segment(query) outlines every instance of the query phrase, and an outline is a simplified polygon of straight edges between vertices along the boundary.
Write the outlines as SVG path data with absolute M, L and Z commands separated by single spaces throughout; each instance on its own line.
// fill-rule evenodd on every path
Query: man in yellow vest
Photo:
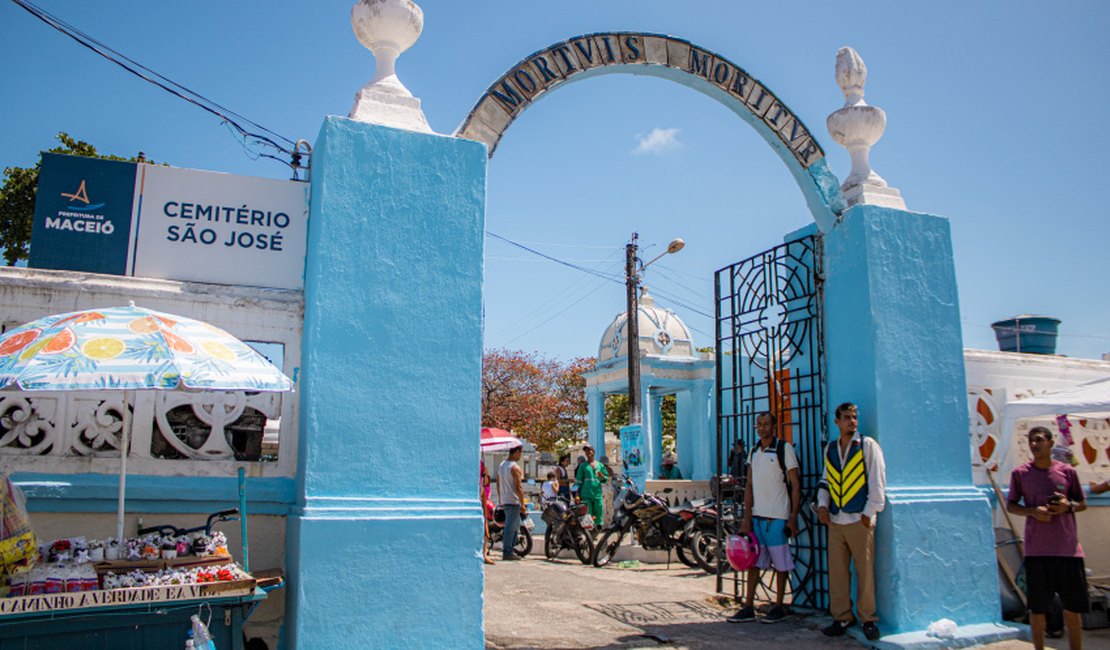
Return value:
M 852 613 L 850 560 L 854 566 L 857 578 L 856 610 L 865 638 L 874 641 L 880 637 L 875 600 L 874 573 L 874 541 L 875 519 L 885 504 L 885 464 L 881 449 L 875 439 L 862 437 L 858 430 L 858 407 L 847 401 L 836 408 L 835 421 L 840 433 L 839 438 L 826 446 L 824 476 L 818 491 L 818 521 L 828 527 L 828 551 L 830 607 L 833 623 L 821 631 L 827 636 L 841 636 L 858 620 Z

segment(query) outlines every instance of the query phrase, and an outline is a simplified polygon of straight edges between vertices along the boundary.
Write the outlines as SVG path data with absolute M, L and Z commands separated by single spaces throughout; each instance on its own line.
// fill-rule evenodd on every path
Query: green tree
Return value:
M 606 395 L 604 426 L 606 431 L 619 432 L 620 428 L 628 424 L 628 394 L 614 394 Z M 675 448 L 677 403 L 674 395 L 666 395 L 662 397 L 661 408 L 662 430 L 661 440 L 664 450 L 671 451 Z M 643 404 L 640 409 L 643 413 Z
M 510 430 L 533 444 L 541 451 L 560 451 L 585 438 L 587 407 L 584 379 L 582 373 L 593 368 L 595 360 L 587 358 L 576 359 L 567 364 L 544 358 L 535 353 L 497 349 L 485 352 L 483 359 L 482 388 L 482 425 Z
M 32 167 L 9 167 L 4 169 L 3 183 L 0 187 L 0 247 L 4 247 L 4 258 L 8 266 L 28 257 L 37 188 L 41 164 L 41 159 Z M 139 157 L 126 158 L 98 153 L 94 145 L 75 139 L 63 131 L 55 136 L 60 144 L 47 152 L 130 162 L 145 161 L 140 153 Z

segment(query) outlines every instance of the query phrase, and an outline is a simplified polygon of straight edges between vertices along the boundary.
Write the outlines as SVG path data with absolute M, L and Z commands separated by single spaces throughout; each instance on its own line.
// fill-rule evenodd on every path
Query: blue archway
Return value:
M 646 75 L 667 79 L 694 89 L 720 102 L 753 127 L 773 149 L 790 171 L 802 192 L 819 229 L 828 233 L 846 207 L 837 178 L 829 170 L 824 152 L 810 130 L 768 87 L 726 58 L 681 39 L 657 34 L 616 32 L 581 35 L 562 41 L 525 57 L 489 87 L 456 132 L 456 136 L 486 143 L 491 157 L 508 127 L 523 110 L 550 91 L 569 82 L 615 73 Z

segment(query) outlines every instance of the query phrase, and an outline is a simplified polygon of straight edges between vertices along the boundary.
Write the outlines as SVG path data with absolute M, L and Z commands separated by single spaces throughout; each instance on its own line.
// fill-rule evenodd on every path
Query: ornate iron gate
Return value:
M 773 248 L 715 272 L 717 452 L 719 474 L 730 473 L 725 461 L 737 438 L 744 442 L 745 454 L 756 443 L 755 420 L 757 413 L 770 410 L 778 416 L 778 435 L 794 444 L 799 459 L 803 505 L 800 509 L 800 531 L 792 543 L 796 564 L 791 581 L 792 603 L 795 608 L 827 610 L 827 535 L 810 509 L 823 468 L 822 449 L 826 434 L 823 373 L 822 282 L 820 238 L 808 236 Z M 742 594 L 746 577 L 735 573 L 727 580 L 728 561 L 719 562 L 717 590 L 724 593 L 730 582 L 733 595 Z M 772 572 L 765 572 L 764 590 L 774 584 Z

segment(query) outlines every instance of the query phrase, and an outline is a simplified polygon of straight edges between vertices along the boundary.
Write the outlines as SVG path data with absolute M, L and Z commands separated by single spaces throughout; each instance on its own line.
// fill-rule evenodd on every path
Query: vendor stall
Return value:
M 20 493 L 5 476 L 0 483 L 0 648 L 129 647 L 193 647 L 206 650 L 211 640 L 220 648 L 242 648 L 242 624 L 252 604 L 266 597 L 248 570 L 244 473 L 240 470 L 239 508 L 214 513 L 202 527 L 183 529 L 170 524 L 139 529 L 134 535 L 124 535 L 125 492 L 129 449 L 130 410 L 124 407 L 119 439 L 120 469 L 116 536 L 104 540 L 79 536 L 37 541 Z M 291 391 L 292 382 L 250 347 L 217 327 L 194 320 L 140 308 L 132 305 L 46 317 L 12 330 L 0 337 L 0 389 L 25 391 L 122 390 Z M 230 555 L 224 533 L 212 528 L 215 523 L 242 519 L 243 565 L 238 565 Z

